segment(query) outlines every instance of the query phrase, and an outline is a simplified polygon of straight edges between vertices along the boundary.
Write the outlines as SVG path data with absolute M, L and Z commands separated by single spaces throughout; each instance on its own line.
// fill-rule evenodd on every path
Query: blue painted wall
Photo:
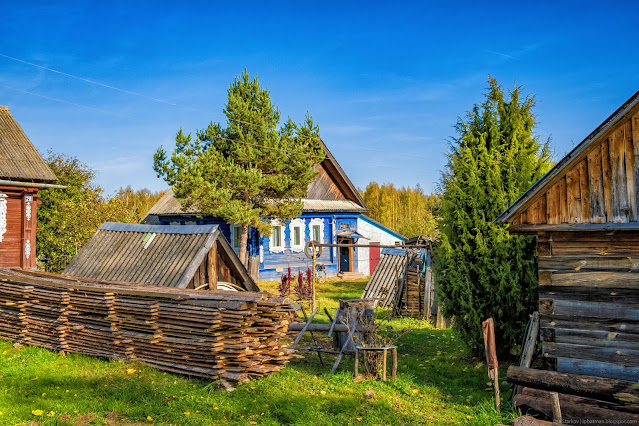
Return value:
M 282 273 L 286 273 L 289 266 L 294 274 L 312 267 L 312 260 L 306 257 L 303 251 L 295 252 L 291 250 L 291 234 L 289 226 L 290 220 L 283 223 L 284 231 L 283 252 L 273 252 L 269 250 L 270 236 L 260 236 L 256 229 L 251 229 L 248 247 L 250 256 L 260 255 L 260 280 L 280 280 Z M 305 212 L 299 218 L 304 219 L 304 245 L 311 240 L 311 230 L 309 226 L 311 219 L 318 218 L 323 220 L 323 242 L 329 244 L 336 244 L 336 234 L 341 230 L 357 230 L 357 223 L 358 213 L 323 213 Z M 222 220 L 210 217 L 178 216 L 160 216 L 159 220 L 161 225 L 167 225 L 175 223 L 217 224 L 229 242 L 231 241 L 231 226 Z M 339 259 L 337 248 L 325 247 L 317 262 L 325 265 L 327 276 L 337 276 Z M 350 269 L 357 272 L 357 248 L 353 248 L 353 264 Z

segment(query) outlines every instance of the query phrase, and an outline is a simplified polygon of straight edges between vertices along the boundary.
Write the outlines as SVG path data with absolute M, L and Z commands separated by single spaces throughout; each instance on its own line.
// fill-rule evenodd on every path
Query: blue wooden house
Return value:
M 315 166 L 319 174 L 309 186 L 303 201 L 303 213 L 298 217 L 288 221 L 270 220 L 273 226 L 271 235 L 260 235 L 255 229 L 251 230 L 248 246 L 249 254 L 249 270 L 252 276 L 261 280 L 279 280 L 282 273 L 290 267 L 293 273 L 306 270 L 312 264 L 303 251 L 307 242 L 313 240 L 328 244 L 342 243 L 347 244 L 392 244 L 405 240 L 403 236 L 362 214 L 367 210 L 364 200 L 327 147 L 322 141 L 323 148 L 326 155 L 323 161 Z M 145 222 L 152 224 L 169 225 L 217 224 L 235 251 L 239 251 L 239 244 L 241 227 L 231 224 L 203 212 L 184 211 L 170 189 L 148 212 Z M 369 276 L 380 257 L 379 249 L 364 247 L 334 247 L 324 249 L 317 261 L 325 266 L 327 276 Z

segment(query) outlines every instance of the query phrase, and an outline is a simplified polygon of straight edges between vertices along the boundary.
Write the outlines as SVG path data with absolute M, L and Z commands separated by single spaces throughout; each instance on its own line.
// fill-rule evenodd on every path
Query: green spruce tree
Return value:
M 227 120 L 226 127 L 212 123 L 193 138 L 180 129 L 176 137 L 176 147 L 170 159 L 162 147 L 154 154 L 154 170 L 173 188 L 175 195 L 184 209 L 194 207 L 198 212 L 207 213 L 225 220 L 229 223 L 242 226 L 240 246 L 240 259 L 246 266 L 248 257 L 247 244 L 250 227 L 254 227 L 262 234 L 270 233 L 270 222 L 262 219 L 266 217 L 285 219 L 299 216 L 302 211 L 301 199 L 316 174 L 313 166 L 324 158 L 319 136 L 319 129 L 308 114 L 303 125 L 298 126 L 289 118 L 278 131 L 280 113 L 272 103 L 269 92 L 260 85 L 257 78 L 250 78 L 246 69 L 231 85 L 228 91 L 228 101 L 224 110 Z
M 480 355 L 483 350 L 481 322 L 490 317 L 494 318 L 498 351 L 505 356 L 520 340 L 529 314 L 536 309 L 537 293 L 536 258 L 534 237 L 509 235 L 505 225 L 493 223 L 494 219 L 547 171 L 551 166 L 548 142 L 541 144 L 534 132 L 535 118 L 533 113 L 534 99 L 530 95 L 521 100 L 518 86 L 510 92 L 510 99 L 505 99 L 502 87 L 489 76 L 489 89 L 482 104 L 476 105 L 456 126 L 457 136 L 452 139 L 447 166 L 441 181 L 442 198 L 440 227 L 441 243 L 436 253 L 436 271 L 440 303 L 446 316 L 455 316 L 455 327 L 459 329 L 475 354 Z

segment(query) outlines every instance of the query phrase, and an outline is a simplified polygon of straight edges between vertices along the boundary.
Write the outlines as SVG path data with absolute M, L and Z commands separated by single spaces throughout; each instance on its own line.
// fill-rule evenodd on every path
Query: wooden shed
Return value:
M 0 267 L 17 267 L 31 269 L 36 268 L 36 234 L 38 191 L 44 188 L 65 188 L 54 184 L 56 177 L 23 131 L 6 106 L 0 106 Z
M 637 92 L 495 220 L 509 224 L 510 232 L 536 234 L 538 255 L 540 331 L 546 368 L 563 372 L 639 381 L 639 96 Z
M 175 226 L 131 224 L 105 222 L 72 260 L 63 273 L 72 276 L 110 281 L 133 282 L 168 287 L 192 289 L 228 289 L 229 285 L 241 290 L 260 291 L 216 225 L 197 225 Z

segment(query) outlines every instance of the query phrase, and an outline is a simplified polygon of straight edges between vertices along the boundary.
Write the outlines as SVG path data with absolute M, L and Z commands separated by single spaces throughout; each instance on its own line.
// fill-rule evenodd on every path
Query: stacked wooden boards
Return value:
M 290 300 L 265 293 L 241 292 L 208 292 L 81 279 L 49 274 L 0 269 L 0 337 L 20 343 L 108 358 L 136 359 L 162 370 L 211 379 L 223 378 L 240 382 L 252 378 L 260 377 L 283 368 L 289 360 L 291 351 L 283 347 L 282 341 L 294 316 L 294 306 Z
M 413 257 L 408 265 L 406 276 L 406 284 L 403 289 L 402 302 L 400 305 L 400 315 L 409 317 L 430 319 L 432 310 L 431 306 L 434 300 L 434 288 L 430 260 L 430 253 L 423 252 L 421 256 L 417 255 Z

